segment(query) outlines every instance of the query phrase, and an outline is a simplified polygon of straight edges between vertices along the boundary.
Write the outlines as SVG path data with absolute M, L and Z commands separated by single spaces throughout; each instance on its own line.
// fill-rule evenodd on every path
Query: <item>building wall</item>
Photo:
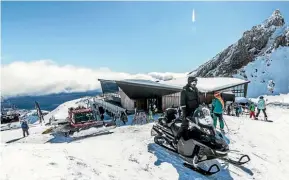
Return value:
M 162 97 L 162 110 L 164 110 L 173 106 L 178 107 L 180 106 L 180 92 L 177 93 L 168 95 Z M 122 107 L 128 110 L 134 110 L 136 102 L 135 100 L 131 100 L 119 87 L 119 94 L 121 98 L 121 103 Z M 237 98 L 241 96 L 246 97 L 247 85 L 240 85 L 234 87 L 221 90 L 219 91 L 222 92 L 233 91 Z M 200 99 L 201 103 L 209 104 L 211 103 L 213 98 L 214 98 L 213 93 L 214 92 L 211 92 L 207 93 L 200 93 Z
M 180 100 L 181 92 L 173 94 L 170 95 L 167 95 L 162 97 L 162 109 L 165 110 L 167 108 L 169 108 L 173 106 L 178 107 L 180 106 Z M 200 99 L 201 103 L 205 102 L 206 104 L 210 104 L 213 98 L 213 94 L 212 93 L 208 93 L 205 95 L 204 93 L 200 93 Z
M 134 107 L 135 105 L 135 101 L 130 99 L 121 89 L 122 88 L 118 88 L 121 90 L 119 90 L 119 94 L 121 98 L 121 103 L 122 107 L 128 110 L 132 110 L 136 107 Z
M 178 107 L 180 104 L 180 92 L 178 93 L 167 95 L 162 97 L 162 110 L 164 110 L 170 107 L 174 106 Z

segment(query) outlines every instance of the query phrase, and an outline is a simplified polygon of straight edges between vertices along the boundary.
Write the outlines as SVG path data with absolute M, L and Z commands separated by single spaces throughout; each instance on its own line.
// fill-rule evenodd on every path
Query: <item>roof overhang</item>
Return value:
M 224 77 L 215 77 L 211 78 L 198 78 L 197 89 L 198 87 L 199 92 L 206 93 L 212 93 L 216 91 L 220 91 L 224 90 L 237 86 L 250 83 L 250 81 L 240 79 L 236 78 Z M 187 78 L 185 77 L 181 77 L 183 78 L 178 78 L 171 80 L 167 81 L 163 81 L 162 83 L 175 86 L 182 87 L 187 84 Z
M 131 99 L 137 99 L 152 98 L 161 97 L 167 95 L 176 93 L 181 91 L 183 89 L 181 88 L 172 86 L 155 82 L 151 81 L 131 80 L 116 80 L 117 85 L 118 85 L 125 94 Z
M 119 88 L 131 99 L 137 99 L 152 98 L 159 97 L 180 92 L 186 83 L 186 78 L 181 78 L 179 79 L 161 82 L 157 82 L 146 80 L 107 80 L 99 79 L 99 81 L 116 83 Z M 200 92 L 205 93 L 212 93 L 216 91 L 220 91 L 228 89 L 232 87 L 240 85 L 249 83 L 250 81 L 243 80 L 234 78 L 199 78 L 199 82 L 197 86 Z
M 119 89 L 116 83 L 114 83 L 116 82 L 112 80 L 98 79 L 99 83 L 100 82 L 102 90 L 102 93 L 105 94 L 115 93 L 119 91 Z

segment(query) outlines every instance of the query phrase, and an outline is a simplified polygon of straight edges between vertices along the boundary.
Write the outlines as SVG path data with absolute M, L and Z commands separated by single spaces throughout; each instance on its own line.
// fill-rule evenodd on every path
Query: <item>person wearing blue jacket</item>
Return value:
M 218 118 L 220 125 L 221 130 L 225 129 L 224 128 L 223 114 L 224 106 L 224 102 L 219 92 L 215 92 L 214 95 L 215 98 L 213 99 L 212 104 L 212 109 L 214 124 L 215 129 L 217 125 L 217 118 Z
M 263 96 L 260 96 L 259 100 L 257 104 L 257 114 L 255 119 L 258 120 L 258 116 L 259 116 L 261 110 L 262 110 L 265 118 L 265 120 L 267 120 L 266 107 L 265 101 Z
M 29 130 L 28 132 L 29 127 L 27 121 L 23 120 L 25 121 L 22 121 L 21 126 L 23 132 L 23 136 L 24 138 L 26 133 L 28 137 L 29 133 Z

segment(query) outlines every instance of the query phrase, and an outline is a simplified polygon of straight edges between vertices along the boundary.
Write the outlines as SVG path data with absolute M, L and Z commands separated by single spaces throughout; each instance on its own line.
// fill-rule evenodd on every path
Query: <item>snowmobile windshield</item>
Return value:
M 92 112 L 88 112 L 84 113 L 78 113 L 74 114 L 74 117 L 75 123 L 79 123 L 89 121 L 94 120 L 94 118 Z
M 203 125 L 213 125 L 213 122 L 210 111 L 209 109 L 205 107 L 202 107 L 198 109 L 194 114 L 194 118 L 197 119 L 198 123 L 202 124 Z

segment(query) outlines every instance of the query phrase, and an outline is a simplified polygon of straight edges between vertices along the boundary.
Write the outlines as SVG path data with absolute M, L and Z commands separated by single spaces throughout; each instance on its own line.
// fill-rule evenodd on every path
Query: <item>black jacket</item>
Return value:
M 199 92 L 197 88 L 196 87 L 192 87 L 188 85 L 184 86 L 182 91 L 181 92 L 181 100 L 180 104 L 182 108 L 184 118 L 192 114 L 198 107 L 200 103 Z

